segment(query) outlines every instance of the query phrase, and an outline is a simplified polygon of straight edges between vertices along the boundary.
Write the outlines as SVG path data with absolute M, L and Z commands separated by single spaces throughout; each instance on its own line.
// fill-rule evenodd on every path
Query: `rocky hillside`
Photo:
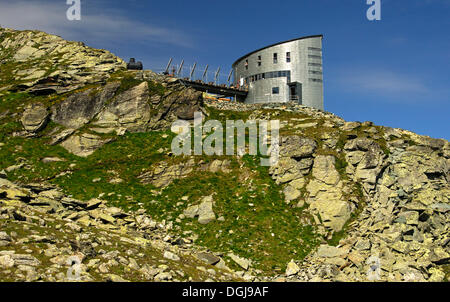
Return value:
M 448 141 L 421 136 L 408 131 L 375 125 L 370 122 L 347 122 L 335 115 L 294 104 L 249 105 L 203 100 L 201 93 L 186 88 L 175 79 L 146 71 L 126 71 L 122 60 L 109 53 L 40 32 L 0 29 L 0 172 L 0 252 L 1 280 L 65 280 L 73 256 L 81 261 L 82 280 L 114 280 L 157 281 L 161 280 L 366 281 L 371 259 L 379 259 L 379 279 L 386 281 L 443 281 L 449 278 L 450 246 L 449 226 L 450 212 L 449 176 L 450 150 Z M 280 120 L 281 149 L 279 162 L 273 167 L 261 167 L 257 156 L 173 156 L 170 144 L 175 135 L 169 128 L 176 119 L 192 120 L 195 111 L 202 111 L 208 120 Z
M 89 84 L 105 81 L 111 72 L 125 69 L 126 65 L 124 61 L 107 51 L 94 49 L 87 47 L 82 42 L 67 42 L 60 37 L 37 31 L 17 31 L 0 27 L 0 64 L 1 68 L 0 85 L 0 92 L 6 90 L 21 91 L 25 90 L 37 95 L 55 93 L 62 93 Z
M 86 202 L 67 197 L 59 190 L 51 186 L 39 184 L 32 184 L 22 187 L 0 178 L 0 191 L 2 195 L 0 245 L 0 281 L 71 281 L 70 277 L 75 275 L 75 271 L 68 275 L 67 271 L 74 263 L 79 265 L 78 272 L 81 281 L 111 281 L 115 282 L 138 281 L 243 281 L 240 277 L 232 272 L 220 257 L 196 248 L 192 244 L 193 240 L 186 236 L 184 238 L 168 235 L 172 225 L 164 222 L 160 223 L 155 221 L 142 210 L 129 214 L 119 208 L 106 206 L 104 200 L 92 199 Z

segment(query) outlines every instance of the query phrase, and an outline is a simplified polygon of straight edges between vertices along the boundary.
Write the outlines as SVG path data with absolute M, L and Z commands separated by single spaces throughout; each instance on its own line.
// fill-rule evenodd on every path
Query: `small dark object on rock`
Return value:
M 127 69 L 130 70 L 143 70 L 143 65 L 141 61 L 136 62 L 135 59 L 136 58 L 130 58 L 129 64 L 128 62 L 127 65 Z

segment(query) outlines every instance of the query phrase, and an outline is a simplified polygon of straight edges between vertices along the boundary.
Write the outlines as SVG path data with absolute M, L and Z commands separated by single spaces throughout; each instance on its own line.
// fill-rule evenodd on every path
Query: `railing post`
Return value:
M 184 63 L 184 58 L 181 63 L 177 73 L 177 77 L 179 77 L 183 67 Z
M 191 82 L 192 80 L 192 78 L 196 67 L 197 63 L 194 63 L 194 65 L 192 69 L 190 74 L 190 78 L 189 78 Z
M 166 68 L 164 73 L 167 74 L 168 74 L 169 69 L 172 62 L 173 58 L 170 58 L 169 62 Z

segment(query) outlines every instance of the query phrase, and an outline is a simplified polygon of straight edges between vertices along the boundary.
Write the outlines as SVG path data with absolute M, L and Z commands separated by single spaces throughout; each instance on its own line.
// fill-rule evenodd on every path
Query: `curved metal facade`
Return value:
M 249 93 L 245 101 L 247 103 L 259 103 L 296 101 L 303 105 L 323 110 L 323 78 L 322 55 L 322 35 L 316 36 L 309 36 L 283 42 L 268 46 L 252 52 L 240 58 L 233 64 L 234 76 L 234 84 L 238 86 L 248 86 Z

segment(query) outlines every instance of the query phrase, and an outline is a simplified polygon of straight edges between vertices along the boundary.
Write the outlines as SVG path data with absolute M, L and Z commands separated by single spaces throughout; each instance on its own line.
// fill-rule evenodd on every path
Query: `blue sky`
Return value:
M 146 69 L 158 70 L 164 67 L 171 56 L 177 64 L 184 58 L 188 67 L 197 62 L 201 69 L 208 63 L 212 72 L 221 66 L 221 79 L 225 78 L 235 60 L 246 53 L 269 44 L 307 35 L 323 34 L 325 109 L 351 121 L 372 121 L 377 124 L 406 129 L 425 135 L 449 140 L 450 85 L 450 0 L 382 0 L 382 21 L 368 21 L 366 17 L 368 6 L 365 0 L 332 0 L 234 1 L 197 0 L 145 1 L 82 0 L 82 21 L 66 21 L 65 12 L 68 7 L 65 0 L 45 0 L 12 1 L 0 0 L 0 25 L 20 29 L 38 29 L 60 35 L 66 39 L 83 41 L 90 46 L 107 49 L 125 59 L 132 57 L 142 60 Z

